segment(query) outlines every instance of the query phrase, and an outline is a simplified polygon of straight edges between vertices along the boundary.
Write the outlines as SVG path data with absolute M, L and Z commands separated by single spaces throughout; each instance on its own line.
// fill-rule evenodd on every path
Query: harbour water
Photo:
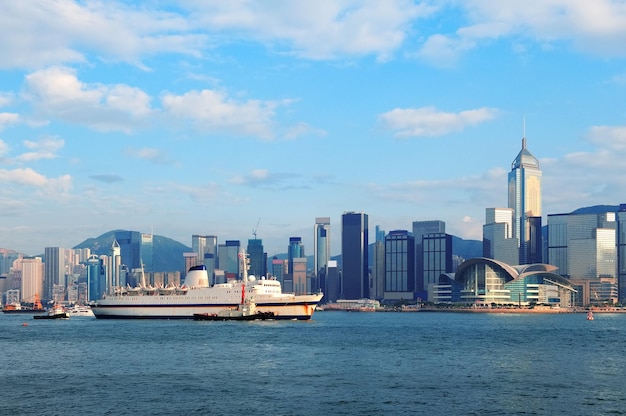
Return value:
M 0 315 L 0 367 L 3 380 L 0 389 L 0 414 L 11 415 L 314 415 L 398 415 L 402 414 L 449 415 L 626 415 L 626 314 L 597 314 L 592 322 L 579 314 L 372 313 L 316 312 L 311 321 L 210 322 L 72 319 L 65 321 L 37 321 L 25 316 Z

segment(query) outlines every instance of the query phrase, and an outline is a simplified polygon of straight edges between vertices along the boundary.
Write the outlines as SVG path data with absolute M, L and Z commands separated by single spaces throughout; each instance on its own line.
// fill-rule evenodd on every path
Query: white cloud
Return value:
M 145 121 L 152 111 L 150 107 L 150 97 L 140 89 L 121 84 L 109 86 L 100 84 L 85 84 L 78 79 L 74 70 L 66 67 L 53 67 L 47 69 L 34 72 L 26 76 L 26 87 L 25 98 L 31 101 L 40 117 L 49 118 L 55 117 L 64 121 L 88 126 L 94 129 L 104 131 L 120 131 L 129 132 Z
M 331 59 L 350 56 L 374 55 L 383 60 L 387 59 L 402 43 L 410 32 L 411 20 L 429 15 L 436 9 L 425 3 L 417 3 L 407 0 L 358 0 L 313 2 L 307 1 L 275 0 L 260 2 L 239 1 L 219 2 L 189 1 L 183 3 L 193 10 L 193 15 L 204 26 L 221 33 L 231 33 L 236 36 L 250 38 L 269 44 L 278 50 L 309 59 Z
M 626 126 L 595 126 L 590 129 L 588 136 L 590 142 L 614 150 L 620 150 L 618 151 L 626 150 Z
M 468 0 L 457 3 L 464 16 L 465 22 L 451 32 L 430 34 L 418 52 L 418 56 L 439 65 L 447 66 L 452 64 L 465 52 L 485 42 L 507 37 L 532 41 L 544 47 L 562 42 L 588 54 L 611 57 L 615 56 L 622 57 L 626 56 L 626 43 L 622 42 L 626 35 L 626 5 L 623 1 L 609 0 L 535 0 L 523 1 L 479 0 Z M 518 44 L 514 43 L 512 47 L 517 48 Z
M 71 190 L 72 186 L 72 179 L 70 175 L 63 175 L 57 178 L 49 178 L 37 172 L 30 168 L 19 168 L 12 170 L 0 169 L 0 183 L 13 184 L 35 188 L 44 193 L 50 195 L 65 194 Z
M 5 34 L 0 40 L 0 48 L 3 52 L 0 68 L 34 68 L 51 65 L 89 61 L 89 52 L 104 60 L 123 61 L 141 65 L 140 59 L 144 56 L 162 52 L 171 52 L 197 55 L 207 40 L 205 35 L 195 33 L 185 16 L 165 11 L 156 10 L 148 5 L 134 7 L 118 2 L 102 2 L 98 1 L 80 2 L 69 0 L 43 0 L 34 2 L 4 2 L 0 16 L 0 24 Z
M 64 141 L 55 137 L 47 137 L 36 142 L 27 140 L 23 141 L 23 146 L 34 151 L 24 153 L 16 157 L 16 160 L 24 162 L 28 162 L 43 159 L 51 159 L 57 157 L 57 153 L 64 145 Z
M 164 95 L 162 99 L 163 110 L 180 120 L 192 120 L 198 128 L 206 132 L 217 133 L 226 131 L 240 135 L 247 135 L 269 139 L 273 137 L 273 119 L 278 102 L 249 99 L 245 101 L 238 101 L 228 96 L 224 92 L 206 89 L 199 91 L 191 91 L 181 95 L 177 95 L 169 93 Z
M 8 144 L 1 139 L 0 140 L 0 158 L 4 156 L 9 151 L 9 147 Z
M 0 130 L 3 130 L 5 126 L 19 122 L 20 118 L 18 114 L 14 113 L 13 113 L 3 112 L 5 113 L 0 113 Z
M 385 128 L 395 133 L 394 136 L 402 138 L 411 137 L 431 137 L 444 135 L 456 131 L 461 131 L 467 127 L 476 125 L 492 119 L 496 117 L 498 110 L 486 107 L 454 113 L 437 111 L 434 107 L 423 107 L 421 108 L 409 108 L 405 109 L 397 108 L 388 112 L 379 115 L 379 119 Z

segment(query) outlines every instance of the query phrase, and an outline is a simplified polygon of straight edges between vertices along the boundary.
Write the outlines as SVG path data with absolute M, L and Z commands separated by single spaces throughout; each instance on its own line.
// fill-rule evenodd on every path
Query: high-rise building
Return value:
M 263 246 L 262 239 L 248 239 L 247 252 L 249 259 L 250 263 L 249 274 L 259 277 L 267 275 L 267 253 L 264 252 L 264 248 Z
M 327 273 L 328 260 L 330 262 L 330 217 L 317 217 L 315 221 L 314 230 L 314 239 L 313 243 L 314 247 L 314 271 L 315 279 L 313 285 L 313 292 L 317 289 L 323 288 L 323 282 Z
M 121 264 L 125 265 L 130 269 L 139 269 L 142 267 L 141 252 L 141 233 L 134 231 L 115 231 L 114 237 L 119 247 L 121 259 Z
M 487 208 L 485 224 L 483 226 L 483 257 L 501 261 L 510 265 L 517 265 L 519 258 L 519 249 L 518 240 L 512 237 L 513 225 L 513 209 L 509 208 Z
M 517 239 L 519 243 L 519 264 L 528 264 L 531 259 L 534 248 L 541 247 L 541 242 L 531 241 L 531 237 L 541 237 L 541 233 L 534 233 L 530 231 L 532 224 L 529 224 L 529 217 L 542 217 L 541 182 L 542 173 L 539 167 L 539 162 L 527 148 L 525 136 L 522 140 L 522 148 L 512 163 L 510 172 L 508 176 L 508 206 L 513 209 L 513 238 Z
M 347 212 L 342 215 L 342 292 L 343 299 L 361 299 L 370 297 L 370 291 L 368 263 L 368 214 L 352 212 Z
M 385 239 L 385 280 L 384 299 L 389 300 L 413 300 L 415 289 L 415 239 L 407 230 L 396 230 L 389 232 Z
M 44 290 L 43 294 L 39 294 L 46 300 L 50 300 L 61 301 L 66 299 L 58 297 L 59 293 L 63 294 L 65 287 L 65 276 L 66 272 L 65 263 L 65 249 L 57 247 L 46 247 L 44 250 Z
M 293 258 L 293 271 L 291 274 L 293 285 L 292 291 L 297 295 L 301 295 L 306 294 L 311 292 L 309 285 L 307 285 L 307 260 L 304 256 L 299 258 Z
M 140 233 L 140 245 L 139 264 L 139 268 L 142 268 L 144 272 L 154 272 L 153 257 L 153 249 L 154 245 L 153 243 L 154 239 L 153 234 L 145 233 Z
M 19 263 L 18 266 L 21 273 L 21 288 L 20 286 L 22 300 L 28 303 L 34 302 L 37 297 L 41 297 L 44 289 L 44 266 L 41 257 L 25 257 L 15 263 Z
M 427 221 L 414 221 L 412 224 L 412 230 L 415 241 L 415 287 L 416 297 L 422 299 L 427 299 L 427 287 L 424 276 L 423 247 L 422 239 L 424 235 L 436 233 L 445 233 L 445 222 L 438 220 L 429 220 Z
M 452 236 L 445 233 L 432 233 L 426 234 L 422 237 L 422 245 L 424 286 L 428 293 L 427 297 L 428 301 L 432 299 L 432 292 L 433 286 L 439 282 L 440 275 L 453 272 L 452 247 Z
M 239 279 L 241 276 L 239 255 L 241 246 L 239 240 L 226 240 L 224 244 L 219 244 L 218 255 L 219 268 L 224 271 L 227 277 Z
M 289 237 L 288 256 L 288 273 L 292 275 L 294 271 L 293 260 L 296 258 L 300 258 L 305 257 L 304 247 L 301 237 Z
M 372 263 L 372 288 L 370 292 L 370 298 L 378 300 L 384 300 L 385 284 L 385 242 L 383 237 L 383 240 L 377 240 L 373 245 L 372 256 L 373 254 Z M 378 233 L 378 225 L 376 228 Z
M 617 256 L 618 296 L 619 302 L 623 304 L 626 303 L 626 204 L 620 204 L 617 214 Z
M 111 247 L 110 251 L 109 262 L 107 269 L 107 273 L 108 275 L 107 279 L 106 292 L 112 295 L 114 287 L 120 287 L 120 275 L 122 262 L 120 245 L 118 244 L 117 240 L 114 240 Z
M 198 260 L 198 264 L 203 264 L 204 259 L 204 255 L 206 252 L 206 237 L 201 235 L 194 234 L 192 237 L 192 250 L 196 255 Z
M 87 291 L 87 297 L 89 301 L 94 301 L 100 299 L 106 292 L 106 277 L 104 264 L 102 259 L 95 255 L 91 255 L 86 261 Z
M 580 306 L 591 304 L 611 303 L 618 300 L 618 273 L 619 261 L 618 257 L 619 245 L 617 234 L 618 225 L 615 212 L 608 212 L 601 214 L 568 214 L 548 215 L 548 263 L 558 267 L 558 273 L 563 276 L 568 277 L 577 290 L 576 304 Z

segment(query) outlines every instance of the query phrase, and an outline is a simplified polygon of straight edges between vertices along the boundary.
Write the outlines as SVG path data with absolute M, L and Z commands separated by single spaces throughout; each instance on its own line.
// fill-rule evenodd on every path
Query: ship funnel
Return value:
M 205 265 L 201 265 L 190 268 L 185 278 L 184 284 L 188 287 L 201 288 L 205 288 L 209 286 L 208 274 Z

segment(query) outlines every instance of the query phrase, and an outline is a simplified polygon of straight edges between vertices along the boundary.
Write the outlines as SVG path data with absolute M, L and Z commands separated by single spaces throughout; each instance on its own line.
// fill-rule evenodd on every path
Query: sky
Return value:
M 164 235 L 190 246 L 192 234 L 218 235 L 218 242 L 261 238 L 269 255 L 286 252 L 290 236 L 301 236 L 307 253 L 312 255 L 315 217 L 331 217 L 332 255 L 340 254 L 341 214 L 354 211 L 369 215 L 370 242 L 376 225 L 387 231 L 412 228 L 412 221 L 445 220 L 447 233 L 466 239 L 481 239 L 486 207 L 507 207 L 507 175 L 525 137 L 542 170 L 543 217 L 593 205 L 626 203 L 626 1 L 601 0 L 434 0 L 430 1 L 384 0 L 307 1 L 301 0 L 228 1 L 192 0 L 139 2 L 48 0 L 0 2 L 0 246 L 27 254 L 41 254 L 47 246 L 71 247 L 115 228 Z

